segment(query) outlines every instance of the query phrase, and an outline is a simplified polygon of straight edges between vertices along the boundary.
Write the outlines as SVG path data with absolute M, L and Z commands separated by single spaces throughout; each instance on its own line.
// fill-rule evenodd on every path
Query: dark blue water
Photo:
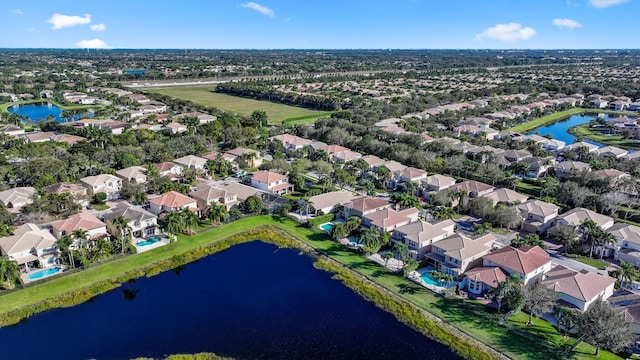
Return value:
M 460 359 L 446 347 L 425 337 L 363 299 L 331 277 L 329 273 L 313 268 L 311 258 L 291 249 L 281 249 L 258 241 L 236 246 L 187 266 L 178 272 L 171 271 L 127 285 L 72 308 L 51 310 L 33 317 L 18 325 L 0 329 L 0 348 L 7 359 L 31 359 L 44 357 L 48 359 L 128 359 L 140 356 L 158 357 L 168 354 L 210 351 L 221 355 L 247 359 Z
M 586 123 L 587 123 L 596 118 L 596 116 L 588 115 L 574 115 L 565 120 L 559 121 L 549 125 L 538 128 L 525 135 L 536 134 L 543 136 L 549 134 L 555 139 L 563 141 L 568 145 L 575 143 L 576 137 L 568 132 L 569 128 Z M 599 146 L 597 147 L 602 147 L 605 145 L 586 139 L 583 141 Z M 604 115 L 605 120 L 608 115 Z
M 54 115 L 56 122 L 69 121 L 69 119 L 62 119 L 60 116 L 63 110 L 54 105 L 48 104 L 26 104 L 22 105 L 15 105 L 8 108 L 9 113 L 15 113 L 23 115 L 36 122 L 46 119 L 48 115 Z M 83 117 L 92 117 L 93 115 L 91 112 L 86 114 L 78 115 L 73 117 L 73 121 Z

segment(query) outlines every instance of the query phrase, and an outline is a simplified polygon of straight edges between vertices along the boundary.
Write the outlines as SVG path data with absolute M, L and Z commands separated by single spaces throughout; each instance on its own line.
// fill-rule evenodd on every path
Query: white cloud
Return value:
M 582 27 L 581 23 L 575 20 L 565 18 L 563 19 L 553 19 L 553 24 L 559 27 L 563 27 L 572 29 Z
M 101 23 L 99 24 L 95 24 L 90 26 L 90 29 L 93 31 L 104 31 L 106 28 L 105 24 Z
M 97 39 L 84 40 L 77 42 L 75 45 L 80 48 L 99 49 L 109 49 L 113 47 L 109 45 L 102 40 L 95 38 Z
M 59 14 L 55 13 L 57 14 L 53 14 L 51 18 L 46 21 L 52 24 L 51 29 L 58 29 L 91 23 L 91 15 L 85 13 L 84 17 L 78 16 L 72 16 Z
M 508 23 L 506 24 L 499 24 L 485 29 L 480 33 L 476 35 L 476 40 L 482 40 L 486 38 L 499 40 L 505 42 L 510 42 L 529 39 L 536 35 L 536 30 L 529 27 L 524 27 L 518 23 Z
M 16 9 L 12 12 L 18 15 L 22 15 L 25 13 L 20 9 Z
M 621 4 L 630 1 L 628 0 L 590 0 L 591 5 L 598 8 L 605 8 Z
M 257 3 L 253 2 L 248 2 L 240 6 L 251 9 L 259 12 L 271 18 L 275 18 L 276 16 L 273 10 Z

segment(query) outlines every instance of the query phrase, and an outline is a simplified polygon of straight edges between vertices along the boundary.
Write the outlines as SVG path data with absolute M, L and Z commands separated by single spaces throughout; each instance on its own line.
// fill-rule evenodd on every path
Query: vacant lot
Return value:
M 330 116 L 330 112 L 323 112 L 269 102 L 250 99 L 212 92 L 213 86 L 186 86 L 184 87 L 170 87 L 150 90 L 153 92 L 177 98 L 191 101 L 194 103 L 219 109 L 228 112 L 237 113 L 243 115 L 249 115 L 256 110 L 264 110 L 267 114 L 270 123 L 281 123 L 289 118 L 291 120 L 286 123 L 313 123 L 317 118 Z

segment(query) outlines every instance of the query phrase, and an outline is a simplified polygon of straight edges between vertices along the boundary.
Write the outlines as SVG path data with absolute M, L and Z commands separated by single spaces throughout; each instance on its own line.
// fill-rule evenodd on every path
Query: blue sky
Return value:
M 217 0 L 3 0 L 0 4 L 0 48 L 181 48 L 232 49 L 324 48 L 329 49 L 359 48 L 462 49 L 563 49 L 640 48 L 637 26 L 637 15 L 640 11 L 640 0 L 294 0 L 257 0 L 253 1 Z

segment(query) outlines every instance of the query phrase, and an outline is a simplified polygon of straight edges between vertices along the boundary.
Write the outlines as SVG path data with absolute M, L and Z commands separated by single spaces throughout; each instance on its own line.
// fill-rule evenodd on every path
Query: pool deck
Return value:
M 135 244 L 140 241 L 145 241 L 146 239 L 138 238 L 134 238 L 133 237 L 132 242 L 136 249 L 136 252 L 139 253 L 145 252 L 153 249 L 167 245 L 171 242 L 170 241 L 167 237 L 162 237 L 161 240 L 155 243 L 143 246 L 139 246 Z
M 57 275 L 62 273 L 66 270 L 66 266 L 65 266 L 58 265 L 49 267 L 45 268 L 42 268 L 32 269 L 27 273 L 21 272 L 21 281 L 24 285 L 25 284 L 37 281 Z M 62 269 L 61 270 L 55 273 L 48 275 L 46 275 L 40 278 L 36 279 L 29 279 L 28 276 L 40 271 L 43 271 L 51 268 L 59 267 Z

